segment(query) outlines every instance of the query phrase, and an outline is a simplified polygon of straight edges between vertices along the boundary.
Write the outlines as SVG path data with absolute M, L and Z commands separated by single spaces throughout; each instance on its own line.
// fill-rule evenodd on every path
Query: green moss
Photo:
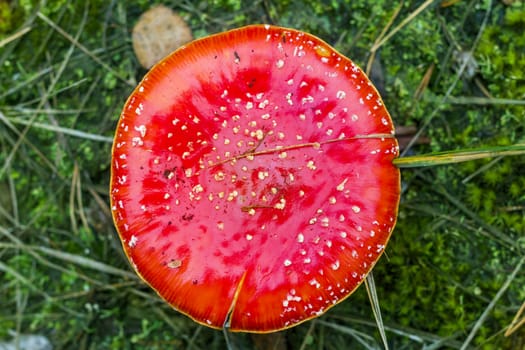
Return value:
M 0 38 L 4 37 L 4 33 L 8 33 L 11 29 L 12 23 L 12 12 L 10 7 L 7 1 L 0 1 Z
M 525 23 L 525 7 L 517 2 L 512 6 L 507 8 L 504 17 L 499 21 L 488 27 L 481 38 L 476 55 L 480 63 L 480 72 L 488 87 L 491 94 L 496 97 L 521 100 L 525 98 L 525 71 L 519 67 L 525 66 L 525 38 L 522 34 Z M 523 135 L 525 124 L 525 111 L 522 107 L 510 105 L 506 110 L 506 124 L 513 123 L 518 135 Z

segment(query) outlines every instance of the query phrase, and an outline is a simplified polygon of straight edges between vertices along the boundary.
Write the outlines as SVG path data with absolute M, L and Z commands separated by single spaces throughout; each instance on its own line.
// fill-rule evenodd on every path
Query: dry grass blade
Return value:
M 74 38 L 56 24 L 50 19 L 46 16 L 38 11 L 37 16 L 59 33 L 72 43 L 76 47 L 78 48 L 106 70 L 110 72 L 116 77 L 120 80 L 128 85 L 133 87 L 136 85 L 135 82 L 128 80 L 108 65 L 101 59 L 84 46 L 78 42 L 78 37 Z
M 91 233 L 83 204 L 82 195 L 82 184 L 79 171 L 79 167 L 77 162 L 75 162 L 74 165 L 70 188 L 69 207 L 70 221 L 73 233 L 78 236 L 77 213 L 86 231 Z
M 51 95 L 63 74 L 70 60 L 74 50 L 74 46 L 70 46 L 54 77 L 53 78 L 46 91 L 43 93 L 37 108 L 35 109 L 39 110 L 48 103 L 49 96 Z M 20 146 L 24 142 L 29 142 L 26 140 L 26 136 L 30 129 L 32 123 L 34 123 L 37 117 L 36 112 L 30 119 L 28 123 L 24 129 L 19 133 L 19 137 L 16 143 L 14 144 L 5 161 L 2 169 L 0 169 L 0 177 L 2 177 L 7 168 L 8 168 Z M 87 13 L 84 13 L 83 18 L 79 25 L 75 41 L 79 37 L 82 32 L 87 19 Z
M 430 79 L 434 70 L 435 66 L 435 64 L 431 64 L 427 70 L 426 71 L 419 85 L 415 91 L 413 97 L 414 100 L 419 100 L 427 87 L 430 81 Z
M 401 1 L 399 5 L 394 12 L 394 13 L 390 18 L 388 22 L 379 35 L 376 39 L 373 46 L 370 50 L 371 54 L 367 62 L 366 70 L 365 71 L 367 75 L 370 74 L 373 62 L 375 58 L 375 55 L 380 46 L 377 46 L 378 43 L 382 41 L 386 34 L 399 14 L 403 6 L 403 1 Z
M 525 324 L 525 316 L 521 317 L 522 315 L 525 311 L 525 302 L 524 302 L 516 314 L 511 323 L 508 327 L 504 334 L 507 337 L 514 333 L 516 330 Z
M 27 278 L 14 269 L 0 261 L 0 271 L 1 271 L 12 276 L 19 282 L 27 287 L 33 292 L 41 296 L 48 302 L 55 304 L 59 308 L 71 315 L 75 317 L 82 317 L 82 314 L 78 312 L 66 307 L 60 303 L 55 300 L 55 299 L 45 292 L 35 287 L 30 279 Z
M 8 178 L 9 196 L 11 200 L 11 204 L 12 218 L 15 225 L 16 226 L 18 226 L 20 222 L 19 211 L 19 206 L 16 191 L 16 187 L 15 180 L 11 177 Z
M 78 235 L 77 219 L 75 213 L 75 196 L 76 192 L 75 189 L 77 186 L 79 175 L 78 165 L 79 164 L 75 163 L 73 172 L 71 180 L 70 192 L 69 201 L 69 213 L 71 226 L 72 230 L 75 235 Z
M 1 48 L 13 41 L 21 37 L 27 33 L 33 28 L 30 27 L 26 27 L 24 28 L 12 35 L 2 40 L 0 40 L 0 48 Z
M 383 45 L 393 36 L 404 27 L 411 21 L 428 7 L 435 1 L 433 0 L 427 0 L 408 16 L 398 25 L 387 34 L 378 42 L 374 44 L 370 51 L 375 52 Z
M 0 122 L 2 122 L 12 131 L 18 136 L 18 141 L 14 142 L 10 154 L 6 158 L 3 165 L 0 169 L 0 179 L 5 174 L 10 167 L 13 158 L 15 153 L 15 147 L 18 147 L 23 139 L 31 148 L 44 162 L 51 170 L 54 174 L 58 174 L 57 170 L 53 163 L 30 141 L 26 139 L 23 133 L 27 133 L 28 127 L 22 131 L 19 131 L 4 115 L 0 110 Z
M 408 144 L 400 156 L 404 156 L 421 136 L 426 129 L 434 118 L 441 110 L 441 108 L 436 108 L 427 118 L 416 134 Z M 445 93 L 441 100 L 439 104 L 440 106 L 444 105 L 448 98 L 451 96 L 452 92 L 460 80 L 468 65 L 468 60 L 462 63 L 457 72 L 454 80 Z M 487 9 L 476 38 L 474 42 L 469 51 L 474 52 L 477 45 L 478 45 L 481 35 L 484 31 L 487 25 L 490 15 L 492 7 L 492 0 L 489 0 Z

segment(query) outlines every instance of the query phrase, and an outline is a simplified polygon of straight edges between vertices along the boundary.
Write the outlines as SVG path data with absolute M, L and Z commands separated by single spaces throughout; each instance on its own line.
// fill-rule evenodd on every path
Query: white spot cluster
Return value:
M 138 237 L 134 235 L 132 235 L 129 240 L 128 245 L 130 248 L 134 248 L 136 245 L 138 241 Z
M 279 202 L 273 206 L 277 209 L 282 210 L 284 209 L 286 205 L 286 201 L 283 196 L 283 198 L 280 198 Z

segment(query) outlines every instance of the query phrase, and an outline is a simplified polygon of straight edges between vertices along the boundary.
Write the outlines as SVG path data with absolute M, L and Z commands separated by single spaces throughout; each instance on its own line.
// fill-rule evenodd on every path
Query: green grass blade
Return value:
M 52 256 L 65 262 L 70 263 L 102 272 L 107 274 L 116 275 L 123 277 L 132 279 L 136 279 L 137 277 L 134 273 L 114 267 L 80 255 L 77 255 L 45 247 L 31 247 L 34 249 L 42 252 L 47 255 Z
M 372 309 L 377 325 L 381 338 L 385 350 L 389 350 L 385 329 L 382 318 L 381 313 L 379 300 L 377 295 L 377 291 L 375 285 L 375 283 L 372 271 L 367 275 L 365 282 L 367 292 L 371 305 Z
M 361 347 L 368 350 L 375 350 L 380 348 L 378 344 L 374 338 L 368 334 L 353 328 L 333 322 L 328 322 L 320 319 L 315 322 L 321 325 L 328 327 L 336 331 L 350 336 L 354 339 L 363 346 Z
M 496 147 L 463 150 L 442 152 L 424 155 L 420 155 L 397 158 L 392 162 L 399 168 L 407 168 L 433 166 L 457 163 L 480 159 L 514 155 L 525 155 L 525 144 L 515 144 L 515 145 Z
M 522 266 L 525 262 L 525 257 L 523 257 L 516 266 L 512 273 L 508 277 L 505 282 L 483 312 L 471 330 L 471 331 L 465 340 L 460 350 L 464 350 L 468 348 L 470 343 L 473 339 L 479 330 L 483 323 L 487 318 L 489 314 L 495 306 L 498 301 L 513 281 L 520 270 Z
M 447 102 L 454 104 L 468 104 L 473 105 L 471 104 L 482 105 L 525 105 L 525 100 L 512 99 L 504 98 L 487 98 L 471 96 L 466 96 L 462 97 L 448 97 Z

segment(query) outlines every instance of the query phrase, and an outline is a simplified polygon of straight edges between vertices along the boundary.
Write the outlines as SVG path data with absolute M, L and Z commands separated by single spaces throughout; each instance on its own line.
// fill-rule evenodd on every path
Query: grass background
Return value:
M 131 47 L 131 30 L 141 13 L 154 2 L 113 0 L 70 1 L 0 0 L 0 340 L 10 340 L 13 334 L 41 334 L 49 338 L 55 349 L 225 349 L 224 334 L 199 326 L 166 305 L 132 273 L 112 224 L 107 200 L 112 135 L 124 101 L 145 72 L 138 64 Z M 396 125 L 413 126 L 429 141 L 406 148 L 405 155 L 482 146 L 502 146 L 525 142 L 525 6 L 523 1 L 499 1 L 275 0 L 175 0 L 162 2 L 185 17 L 197 37 L 252 23 L 270 23 L 310 31 L 371 72 Z M 393 349 L 524 349 L 525 326 L 505 337 L 504 333 L 525 300 L 525 157 L 501 157 L 448 166 L 404 170 L 399 221 L 386 253 L 373 271 L 389 345 Z M 383 347 L 364 287 L 320 318 L 282 333 L 280 349 L 374 349 Z M 236 348 L 269 348 L 250 335 L 234 334 L 231 341 Z

